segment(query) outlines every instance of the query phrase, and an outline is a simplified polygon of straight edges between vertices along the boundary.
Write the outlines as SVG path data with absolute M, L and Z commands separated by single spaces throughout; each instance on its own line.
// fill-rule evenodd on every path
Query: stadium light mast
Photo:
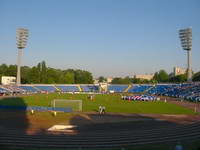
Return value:
M 191 62 L 191 58 L 192 42 L 192 28 L 187 28 L 179 30 L 179 37 L 181 41 L 181 43 L 183 50 L 186 50 L 187 52 L 187 81 L 190 82 L 192 81 L 192 75 Z
M 20 85 L 21 83 L 21 65 L 22 51 L 26 46 L 26 45 L 28 38 L 28 29 L 22 28 L 18 28 L 16 32 L 16 36 L 17 44 L 18 51 L 17 66 L 17 85 Z

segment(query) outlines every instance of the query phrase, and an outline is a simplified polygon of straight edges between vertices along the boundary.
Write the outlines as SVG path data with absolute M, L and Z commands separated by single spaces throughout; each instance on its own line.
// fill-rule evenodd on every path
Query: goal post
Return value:
M 54 99 L 52 102 L 52 107 L 57 108 L 70 108 L 73 110 L 71 111 L 80 112 L 82 111 L 82 100 L 75 100 L 61 99 Z

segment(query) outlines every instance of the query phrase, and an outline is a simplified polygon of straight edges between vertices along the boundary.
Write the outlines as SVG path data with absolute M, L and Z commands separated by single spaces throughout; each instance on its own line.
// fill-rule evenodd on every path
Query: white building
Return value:
M 149 80 L 153 79 L 154 75 L 155 74 L 138 74 L 140 75 L 135 75 L 134 78 L 140 79 L 144 79 Z
M 183 68 L 178 67 L 174 67 L 174 76 L 181 75 L 181 74 L 185 74 L 187 70 Z
M 16 84 L 16 77 L 10 76 L 2 76 L 1 80 L 1 84 L 4 85 Z
M 94 79 L 94 82 L 92 83 L 97 84 L 99 83 L 99 80 L 98 79 Z
M 111 83 L 113 79 L 113 77 L 107 77 L 107 83 Z

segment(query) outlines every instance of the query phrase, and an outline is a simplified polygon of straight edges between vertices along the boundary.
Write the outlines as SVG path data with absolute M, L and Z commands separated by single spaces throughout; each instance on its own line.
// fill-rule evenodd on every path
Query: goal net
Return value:
M 72 110 L 73 111 L 78 112 L 82 111 L 82 100 L 74 100 L 60 99 L 54 99 L 52 102 L 52 107 L 57 108 L 71 108 Z

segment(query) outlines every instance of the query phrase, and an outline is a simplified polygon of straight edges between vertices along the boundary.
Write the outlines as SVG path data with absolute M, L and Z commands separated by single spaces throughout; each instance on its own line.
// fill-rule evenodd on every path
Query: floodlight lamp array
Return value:
M 181 41 L 181 44 L 183 49 L 188 51 L 192 49 L 192 29 L 190 28 L 185 28 L 187 29 L 183 29 L 179 30 L 179 37 Z
M 28 29 L 23 28 L 19 28 L 18 30 L 17 28 L 16 40 L 17 38 L 17 47 L 20 49 L 22 49 L 26 47 L 26 45 L 28 38 Z

